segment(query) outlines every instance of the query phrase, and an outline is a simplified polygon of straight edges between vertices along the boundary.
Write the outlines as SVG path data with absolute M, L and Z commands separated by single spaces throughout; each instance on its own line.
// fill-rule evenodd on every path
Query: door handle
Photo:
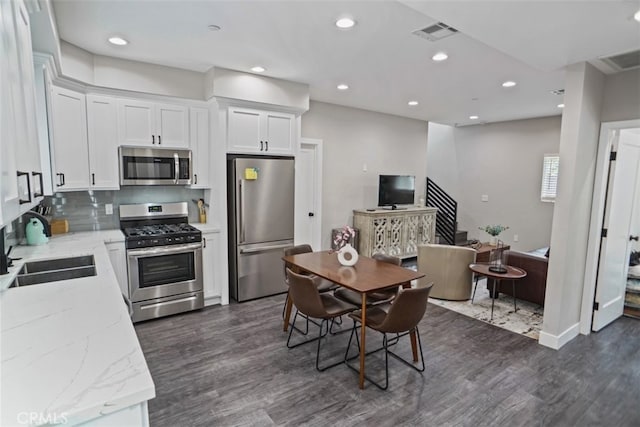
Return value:
M 639 241 L 639 236 L 633 236 L 632 234 L 629 238 L 629 241 Z
M 34 191 L 34 197 L 40 197 L 44 195 L 43 178 L 43 174 L 42 172 L 38 172 L 32 171 L 32 176 L 39 176 L 40 192 L 38 193 Z
M 314 217 L 314 213 L 313 212 L 309 212 L 308 215 L 310 217 Z
M 22 176 L 26 176 L 28 199 L 23 199 L 19 198 L 19 204 L 21 205 L 26 203 L 30 203 L 32 200 L 31 196 L 31 192 L 30 177 L 28 172 L 25 172 L 17 171 L 17 177 L 19 178 Z
M 287 243 L 289 244 L 273 245 L 260 247 L 252 249 L 242 249 L 240 250 L 240 254 L 251 254 L 258 253 L 262 252 L 288 248 L 292 246 L 292 243 Z
M 177 184 L 179 180 L 180 171 L 179 166 L 179 157 L 178 153 L 174 153 L 174 168 L 175 178 L 174 183 Z M 160 137 L 157 138 L 160 139 Z

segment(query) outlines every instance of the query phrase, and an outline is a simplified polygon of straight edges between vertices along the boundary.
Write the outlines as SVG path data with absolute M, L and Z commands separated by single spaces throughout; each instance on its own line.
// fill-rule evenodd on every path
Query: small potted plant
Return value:
M 494 247 L 497 243 L 497 236 L 502 232 L 510 228 L 508 226 L 498 225 L 488 225 L 483 227 L 479 227 L 479 229 L 484 231 L 488 234 L 492 236 L 490 240 L 490 244 Z

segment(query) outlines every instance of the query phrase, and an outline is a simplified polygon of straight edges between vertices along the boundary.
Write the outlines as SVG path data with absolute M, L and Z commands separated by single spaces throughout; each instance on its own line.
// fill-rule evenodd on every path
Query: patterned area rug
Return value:
M 488 291 L 486 287 L 486 279 L 482 279 L 478 283 L 477 291 L 474 300 L 473 305 L 470 301 L 447 301 L 429 298 L 429 302 L 431 303 L 476 319 L 537 340 L 542 326 L 543 314 L 543 307 L 526 301 L 517 300 L 517 310 L 514 314 L 514 308 L 513 299 L 510 295 L 501 294 L 495 302 L 493 320 L 491 320 L 491 299 Z

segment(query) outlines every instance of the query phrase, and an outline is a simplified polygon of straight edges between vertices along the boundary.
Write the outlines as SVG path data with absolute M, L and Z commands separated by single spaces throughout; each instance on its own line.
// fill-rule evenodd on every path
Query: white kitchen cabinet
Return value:
M 294 155 L 295 127 L 296 120 L 293 114 L 268 111 L 237 107 L 229 107 L 228 111 L 227 146 L 227 151 L 234 153 L 246 153 L 270 155 Z
M 0 55 L 2 59 L 0 69 L 1 116 L 0 129 L 0 147 L 1 151 L 0 170 L 0 218 L 3 224 L 11 221 L 21 213 L 35 206 L 43 197 L 42 187 L 39 145 L 35 111 L 35 92 L 34 73 L 29 16 L 23 1 L 18 0 L 10 2 L 0 2 Z
M 203 242 L 203 249 L 202 253 L 204 296 L 206 305 L 208 300 L 214 303 L 220 303 L 222 292 L 222 284 L 218 272 L 222 271 L 220 264 L 221 257 L 219 252 L 226 249 L 220 247 L 221 240 L 219 232 L 203 232 L 202 236 Z
M 121 290 L 122 294 L 128 297 L 129 295 L 129 290 L 127 270 L 127 265 L 125 243 L 123 242 L 112 242 L 108 243 L 105 243 L 113 270 L 114 270 L 117 280 Z
M 93 95 L 87 95 L 86 99 L 87 109 L 87 121 L 90 188 L 96 190 L 106 190 L 119 189 L 119 179 L 117 133 L 117 100 L 113 97 Z
M 359 229 L 359 253 L 369 257 L 379 253 L 404 258 L 416 256 L 418 245 L 435 242 L 435 220 L 437 209 L 430 207 L 419 208 L 414 206 L 405 209 L 391 210 L 377 210 L 373 211 L 361 210 L 353 210 L 354 217 L 353 222 L 355 228 Z
M 90 187 L 89 161 L 87 135 L 87 123 L 85 95 L 74 91 L 54 86 L 52 90 L 51 103 L 52 110 L 51 115 L 51 138 L 54 191 L 70 191 L 85 190 Z
M 193 164 L 193 172 L 191 188 L 210 188 L 209 176 L 210 160 L 210 130 L 209 109 L 192 107 L 190 110 L 190 133 Z
M 151 146 L 174 148 L 189 148 L 189 116 L 187 107 L 175 104 L 163 104 L 145 101 L 126 99 L 120 99 L 118 103 L 118 145 Z

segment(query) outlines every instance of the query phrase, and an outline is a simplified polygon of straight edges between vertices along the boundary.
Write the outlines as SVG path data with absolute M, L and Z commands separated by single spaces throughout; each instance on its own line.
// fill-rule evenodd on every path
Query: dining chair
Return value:
M 328 292 L 338 287 L 336 284 L 321 277 L 298 270 L 296 266 L 284 262 L 284 272 L 285 282 L 288 287 L 289 281 L 287 270 L 288 268 L 295 272 L 301 274 L 314 278 L 314 282 L 320 293 Z M 290 256 L 300 254 L 313 252 L 313 250 L 309 244 L 301 244 L 284 249 L 284 256 Z M 287 292 L 282 311 L 282 316 L 284 319 L 287 304 L 289 297 L 289 292 Z M 304 334 L 308 333 L 308 322 L 307 320 L 306 332 L 298 331 Z
M 320 352 L 322 339 L 328 335 L 330 327 L 329 321 L 348 313 L 354 311 L 357 307 L 342 301 L 327 293 L 320 293 L 317 286 L 312 277 L 306 275 L 298 274 L 287 268 L 287 274 L 289 278 L 289 296 L 292 300 L 296 310 L 293 321 L 294 326 L 296 319 L 299 314 L 320 320 L 318 336 L 292 345 L 291 340 L 293 332 L 296 328 L 292 327 L 289 332 L 287 343 L 287 347 L 291 349 L 312 342 L 317 341 L 316 359 L 316 368 L 319 372 L 345 362 L 343 358 L 338 361 L 320 368 Z
M 367 306 L 391 302 L 396 296 L 398 292 L 398 285 L 392 288 L 370 293 L 367 294 L 366 303 Z M 362 302 L 360 293 L 342 287 L 334 291 L 334 295 L 338 298 L 344 301 L 357 306 L 361 306 Z M 402 262 L 400 258 L 393 256 L 382 254 L 376 254 L 371 257 L 377 261 L 389 263 L 394 265 L 401 266 Z
M 365 326 L 383 334 L 383 347 L 366 352 L 364 356 L 384 350 L 385 354 L 385 381 L 384 386 L 373 380 L 365 374 L 365 378 L 382 390 L 387 390 L 389 381 L 388 360 L 389 354 L 410 367 L 421 373 L 425 370 L 423 351 L 418 326 L 419 322 L 423 319 L 426 309 L 429 295 L 434 283 L 430 283 L 425 286 L 414 288 L 400 289 L 399 293 L 387 311 L 378 306 L 367 308 L 365 319 Z M 417 366 L 391 351 L 389 347 L 397 344 L 400 338 L 407 335 L 415 331 L 421 360 L 421 364 Z M 349 357 L 349 351 L 354 334 L 360 351 L 360 345 L 357 331 L 357 324 L 361 322 L 361 310 L 350 312 L 349 317 L 353 318 L 353 326 L 345 355 L 345 361 L 348 367 L 358 372 L 359 370 L 347 363 L 351 360 L 358 358 L 358 356 Z M 390 339 L 387 334 L 395 334 Z

